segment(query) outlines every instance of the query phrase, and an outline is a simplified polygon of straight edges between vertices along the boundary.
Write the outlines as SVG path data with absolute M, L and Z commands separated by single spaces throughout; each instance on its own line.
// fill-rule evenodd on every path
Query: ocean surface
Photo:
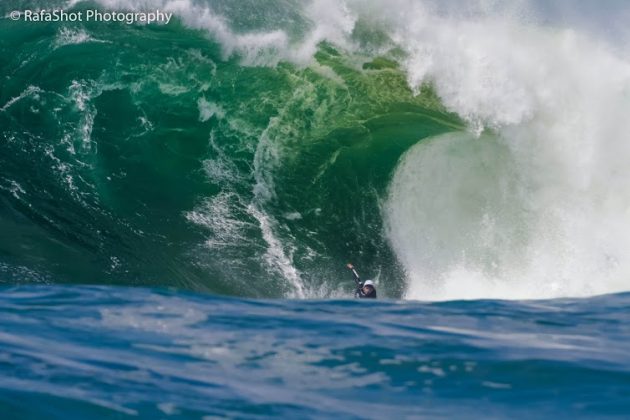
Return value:
M 458 0 L 2 0 L 0 8 L 0 418 L 332 417 L 587 418 L 630 415 L 628 300 L 630 286 L 630 11 L 626 1 Z M 14 12 L 57 8 L 70 11 L 173 12 L 168 25 L 118 22 L 27 22 Z M 345 266 L 350 261 L 378 286 L 379 302 L 352 301 L 354 283 Z
M 135 418 L 388 418 L 627 418 L 630 408 L 630 295 L 623 294 L 575 300 L 509 302 L 484 300 L 434 303 L 342 300 L 246 300 L 166 290 L 112 287 L 20 286 L 0 290 L 0 410 L 6 419 Z

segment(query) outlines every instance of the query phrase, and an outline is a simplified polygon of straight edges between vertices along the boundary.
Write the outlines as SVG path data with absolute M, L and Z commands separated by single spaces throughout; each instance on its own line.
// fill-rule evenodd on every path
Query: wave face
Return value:
M 132 10 L 158 7 L 176 14 L 169 26 L 140 26 L 120 24 L 29 24 L 0 19 L 0 127 L 0 233 L 0 282 L 88 283 L 173 286 L 236 295 L 276 297 L 344 296 L 353 288 L 339 268 L 350 260 L 375 279 L 384 296 L 429 299 L 497 297 L 509 298 L 579 296 L 629 289 L 630 191 L 628 186 L 630 61 L 623 53 L 627 38 L 623 2 L 612 2 L 600 10 L 584 2 L 581 12 L 545 2 L 344 1 L 241 1 L 100 0 L 94 1 L 10 1 L 0 5 L 0 15 L 30 6 Z
M 336 301 L 246 300 L 180 292 L 118 287 L 23 286 L 0 290 L 0 316 L 4 319 L 0 336 L 0 410 L 16 418 L 166 418 L 197 419 L 206 416 L 254 418 L 277 416 L 284 418 L 428 418 L 531 418 L 533 412 L 540 418 L 624 418 L 630 408 L 628 394 L 630 347 L 628 320 L 629 294 L 584 299 L 529 302 L 479 301 L 437 303 Z

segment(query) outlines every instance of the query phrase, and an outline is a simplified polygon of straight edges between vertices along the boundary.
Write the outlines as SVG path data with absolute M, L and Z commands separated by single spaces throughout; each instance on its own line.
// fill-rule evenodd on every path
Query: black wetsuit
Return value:
M 351 271 L 354 277 L 357 284 L 357 288 L 355 292 L 355 298 L 361 298 L 376 299 L 377 297 L 376 289 L 373 286 L 372 289 L 368 294 L 364 293 L 363 289 L 363 285 L 364 285 L 360 278 L 359 274 L 357 272 L 353 267 Z
M 362 287 L 360 287 L 356 290 L 355 295 L 356 296 L 354 297 L 363 299 L 365 298 L 372 299 L 376 299 L 377 297 L 376 289 L 374 288 L 367 294 L 363 291 Z

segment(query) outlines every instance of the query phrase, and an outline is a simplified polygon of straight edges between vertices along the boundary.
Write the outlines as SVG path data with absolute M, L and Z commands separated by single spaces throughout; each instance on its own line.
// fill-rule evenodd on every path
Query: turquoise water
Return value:
M 313 63 L 337 75 L 331 80 L 314 69 L 283 62 L 274 67 L 242 66 L 240 57 L 225 58 L 220 46 L 204 33 L 175 22 L 167 27 L 148 27 L 108 24 L 90 26 L 58 24 L 28 24 L 3 20 L 2 73 L 11 76 L 4 84 L 0 101 L 5 105 L 0 117 L 3 128 L 2 154 L 3 231 L 21 240 L 2 244 L 8 272 L 26 266 L 30 273 L 20 281 L 38 281 L 175 286 L 221 293 L 275 297 L 319 289 L 351 258 L 369 271 L 379 270 L 393 280 L 383 287 L 393 296 L 402 294 L 402 278 L 383 236 L 378 200 L 385 195 L 388 180 L 401 154 L 421 138 L 463 127 L 456 117 L 446 112 L 430 92 L 415 97 L 395 62 L 382 59 L 359 64 L 325 43 L 319 46 Z M 17 54 L 8 52 L 21 45 Z M 326 286 L 335 289 L 339 281 Z
M 326 417 L 488 417 L 492 418 L 625 416 L 629 407 L 627 301 L 630 273 L 629 100 L 628 15 L 623 1 L 595 7 L 588 2 L 381 0 L 312 1 L 134 0 L 63 1 L 6 0 L 0 4 L 0 371 L 0 412 L 9 418 Z M 101 22 L 28 22 L 11 19 L 11 11 L 44 8 L 138 11 L 160 8 L 174 15 L 168 26 Z M 381 302 L 352 302 L 354 283 L 344 266 L 350 261 L 376 283 Z

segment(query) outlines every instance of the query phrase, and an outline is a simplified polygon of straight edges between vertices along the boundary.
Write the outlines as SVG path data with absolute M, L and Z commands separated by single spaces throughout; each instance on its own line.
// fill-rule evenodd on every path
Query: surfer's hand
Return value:
M 348 269 L 352 269 L 355 267 L 350 263 L 348 263 L 347 266 Z

